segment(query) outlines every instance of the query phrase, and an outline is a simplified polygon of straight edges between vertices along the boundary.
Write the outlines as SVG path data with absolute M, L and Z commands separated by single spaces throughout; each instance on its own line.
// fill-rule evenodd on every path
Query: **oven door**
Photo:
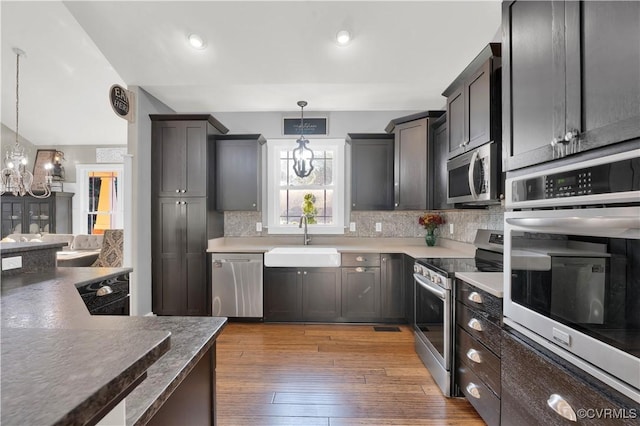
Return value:
M 443 288 L 432 282 L 427 278 L 419 274 L 414 274 L 415 286 L 415 322 L 414 326 L 416 335 L 427 347 L 443 368 L 448 371 L 451 367 L 452 349 L 452 330 L 451 326 L 452 316 L 451 291 Z
M 602 208 L 512 212 L 505 213 L 505 245 L 504 322 L 606 383 L 636 400 L 640 398 L 640 365 L 640 207 Z
M 477 149 L 461 155 L 452 159 L 447 162 L 448 182 L 448 190 L 447 203 L 485 204 L 498 199 L 497 177 L 499 165 L 497 159 L 496 144 L 492 142 L 484 145 Z

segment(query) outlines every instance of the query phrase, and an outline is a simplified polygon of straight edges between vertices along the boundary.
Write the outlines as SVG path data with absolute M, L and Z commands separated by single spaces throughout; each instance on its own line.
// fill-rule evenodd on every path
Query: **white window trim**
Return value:
M 89 189 L 89 172 L 116 172 L 119 180 L 118 185 L 119 194 L 118 201 L 117 210 L 112 212 L 115 223 L 115 229 L 123 228 L 124 214 L 124 208 L 126 192 L 126 188 L 124 170 L 124 165 L 120 163 L 114 164 L 101 163 L 97 164 L 80 164 L 76 165 L 76 196 L 73 197 L 74 205 L 77 201 L 77 211 L 80 214 L 73 214 L 73 233 L 88 234 L 87 216 L 89 213 L 89 201 L 88 197 Z
M 315 149 L 321 148 L 335 150 L 333 173 L 334 190 L 333 197 L 333 225 L 313 224 L 308 226 L 308 233 L 317 235 L 338 234 L 344 234 L 345 188 L 345 139 L 311 139 L 308 148 Z M 283 225 L 279 223 L 280 211 L 279 212 L 280 153 L 283 148 L 292 149 L 296 144 L 296 139 L 273 139 L 267 141 L 267 212 L 268 234 L 302 234 L 304 230 L 295 225 Z

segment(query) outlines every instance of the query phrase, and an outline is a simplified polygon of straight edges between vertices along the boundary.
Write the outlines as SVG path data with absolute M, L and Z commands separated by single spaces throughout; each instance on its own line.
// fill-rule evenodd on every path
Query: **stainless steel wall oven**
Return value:
M 504 323 L 517 330 L 636 401 L 640 399 L 640 151 L 634 150 L 507 179 L 507 193 L 508 207 L 533 209 L 505 213 L 505 252 Z

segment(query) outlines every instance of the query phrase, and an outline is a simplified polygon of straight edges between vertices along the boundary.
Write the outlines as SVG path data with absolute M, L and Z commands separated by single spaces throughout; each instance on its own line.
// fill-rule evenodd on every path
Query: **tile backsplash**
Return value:
M 350 221 L 356 223 L 356 232 L 350 232 L 347 225 L 344 237 L 421 237 L 425 236 L 425 231 L 418 223 L 418 218 L 425 211 L 352 211 Z M 503 229 L 504 206 L 492 206 L 486 209 L 462 209 L 437 211 L 445 218 L 446 224 L 440 226 L 438 235 L 442 238 L 468 243 L 472 243 L 477 229 L 481 228 L 499 230 Z M 262 212 L 239 212 L 224 212 L 224 233 L 226 237 L 256 237 L 268 235 L 266 228 L 261 232 L 256 232 L 256 223 L 262 221 Z M 376 223 L 381 223 L 382 231 L 376 233 L 375 228 Z M 450 224 L 453 224 L 453 233 L 450 233 Z

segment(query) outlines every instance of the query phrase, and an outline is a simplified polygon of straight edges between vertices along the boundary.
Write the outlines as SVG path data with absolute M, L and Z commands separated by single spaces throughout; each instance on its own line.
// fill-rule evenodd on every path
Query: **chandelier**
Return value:
M 4 162 L 4 167 L 1 173 L 0 194 L 10 193 L 17 196 L 22 196 L 29 195 L 38 198 L 45 198 L 51 196 L 51 170 L 54 166 L 49 163 L 44 166 L 45 170 L 44 180 L 34 182 L 34 175 L 26 169 L 28 161 L 24 148 L 19 142 L 19 72 L 20 56 L 25 56 L 25 52 L 18 48 L 13 48 L 13 51 L 16 55 L 16 114 L 15 145 L 10 149 L 6 151 Z
M 297 105 L 301 107 L 300 138 L 296 141 L 298 145 L 293 151 L 293 158 L 294 162 L 293 166 L 295 174 L 299 177 L 302 178 L 308 177 L 313 170 L 313 160 L 314 158 L 313 151 L 307 147 L 308 140 L 304 136 L 303 108 L 308 105 L 306 101 L 298 101 Z

